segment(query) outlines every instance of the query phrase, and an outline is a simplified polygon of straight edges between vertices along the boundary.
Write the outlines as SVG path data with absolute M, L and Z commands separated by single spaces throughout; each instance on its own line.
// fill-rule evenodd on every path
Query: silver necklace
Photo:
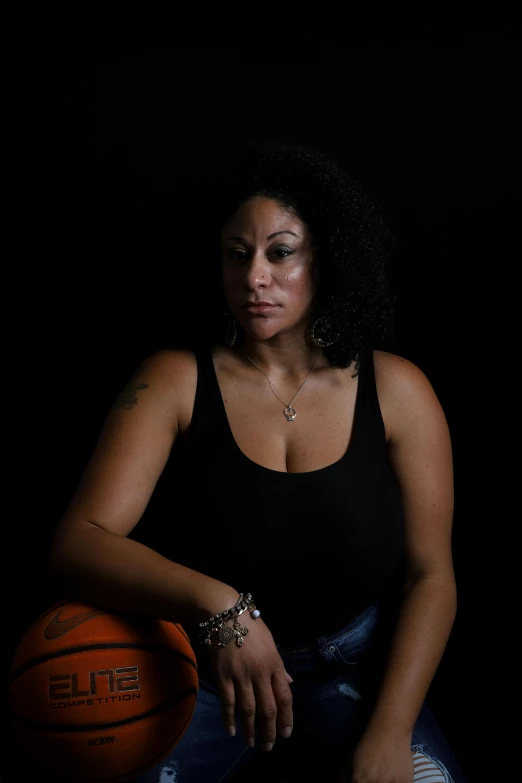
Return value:
M 314 369 L 320 354 L 319 352 L 313 365 L 305 380 L 294 397 L 287 406 L 285 402 L 277 393 L 273 384 L 267 374 L 248 356 L 247 357 L 255 367 L 263 373 L 269 382 L 271 387 L 275 394 L 282 403 L 286 405 L 284 412 L 285 417 L 289 421 L 295 420 L 297 413 L 295 409 L 292 406 Z

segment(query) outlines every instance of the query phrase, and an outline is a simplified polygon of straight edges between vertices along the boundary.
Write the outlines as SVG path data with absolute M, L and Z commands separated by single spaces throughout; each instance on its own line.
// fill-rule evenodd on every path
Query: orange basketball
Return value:
M 179 624 L 115 613 L 76 601 L 63 601 L 50 608 L 30 626 L 18 645 L 12 662 L 8 690 L 9 712 L 15 730 L 21 742 L 39 763 L 64 778 L 84 783 L 103 781 L 118 783 L 135 777 L 156 765 L 183 737 L 194 712 L 198 690 L 197 661 L 188 636 Z

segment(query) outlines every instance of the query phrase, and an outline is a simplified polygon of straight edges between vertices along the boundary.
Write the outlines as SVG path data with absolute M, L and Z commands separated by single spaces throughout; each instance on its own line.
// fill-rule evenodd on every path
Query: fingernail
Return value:
M 284 738 L 289 738 L 292 732 L 292 726 L 287 726 L 289 727 L 286 727 L 282 730 L 281 735 Z
M 255 743 L 255 739 L 252 737 L 250 737 L 247 742 L 247 745 L 250 747 L 254 747 Z
M 274 743 L 272 742 L 267 742 L 269 743 L 265 743 L 262 747 L 263 751 L 264 751 L 268 752 L 272 750 Z
M 232 725 L 231 724 L 228 728 L 228 732 L 231 737 L 234 737 L 236 733 L 236 730 L 234 726 Z

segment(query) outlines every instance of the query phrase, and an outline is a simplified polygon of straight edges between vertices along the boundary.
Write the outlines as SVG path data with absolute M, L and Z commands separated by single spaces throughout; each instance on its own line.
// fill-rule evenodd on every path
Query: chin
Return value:
M 254 339 L 261 340 L 266 340 L 278 335 L 282 331 L 281 327 L 276 327 L 273 325 L 266 324 L 266 326 L 261 325 L 256 327 L 256 325 L 249 324 L 243 327 L 245 333 Z

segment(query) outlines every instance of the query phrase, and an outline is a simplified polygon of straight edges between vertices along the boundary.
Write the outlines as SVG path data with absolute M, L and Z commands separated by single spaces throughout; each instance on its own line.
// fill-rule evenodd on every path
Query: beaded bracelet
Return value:
M 218 647 L 225 647 L 231 640 L 235 638 L 237 647 L 241 647 L 243 643 L 243 636 L 248 635 L 249 629 L 239 624 L 238 617 L 244 612 L 249 610 L 253 619 L 257 619 L 261 615 L 260 611 L 256 608 L 250 593 L 244 594 L 240 593 L 239 598 L 235 605 L 219 614 L 211 617 L 207 621 L 198 623 L 202 629 L 199 635 L 200 643 L 210 646 L 212 642 L 211 634 L 217 634 L 218 640 Z M 232 627 L 226 626 L 224 622 L 232 618 L 234 622 Z

